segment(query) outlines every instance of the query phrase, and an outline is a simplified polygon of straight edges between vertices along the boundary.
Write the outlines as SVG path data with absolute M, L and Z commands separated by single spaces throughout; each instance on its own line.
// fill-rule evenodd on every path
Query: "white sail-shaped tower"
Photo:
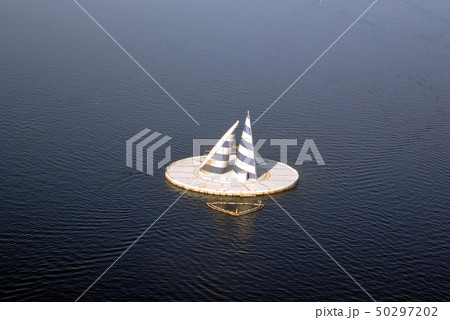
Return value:
M 222 137 L 216 144 L 209 153 L 205 159 L 200 166 L 200 172 L 207 174 L 224 174 L 228 165 L 232 149 L 234 146 L 235 139 L 236 129 L 240 121 L 236 121 L 236 122 Z
M 233 170 L 238 174 L 245 173 L 246 171 L 248 179 L 257 179 L 257 174 L 256 163 L 254 154 L 254 150 L 252 134 L 251 122 L 249 112 L 248 112 L 246 117 L 245 124 L 242 134 L 240 143 L 237 151 L 236 156 L 235 164 Z
M 250 197 L 269 194 L 283 191 L 296 187 L 299 178 L 298 171 L 284 163 L 266 159 L 256 165 L 250 116 L 248 111 L 238 150 L 233 154 L 236 131 L 239 121 L 232 125 L 207 155 L 199 155 L 179 160 L 172 163 L 167 167 L 165 175 L 168 180 L 175 185 L 193 191 L 214 195 Z

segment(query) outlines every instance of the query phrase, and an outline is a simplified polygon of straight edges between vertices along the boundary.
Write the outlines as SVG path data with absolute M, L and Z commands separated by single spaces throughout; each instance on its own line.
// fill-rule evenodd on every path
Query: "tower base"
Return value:
M 295 187 L 299 179 L 299 173 L 293 168 L 280 162 L 264 159 L 265 164 L 258 164 L 258 180 L 251 179 L 246 181 L 239 181 L 238 176 L 232 169 L 234 164 L 235 157 L 233 154 L 230 159 L 230 163 L 225 173 L 220 175 L 206 174 L 198 169 L 206 156 L 200 156 L 182 159 L 174 162 L 167 167 L 165 173 L 166 179 L 175 185 L 189 190 L 213 195 L 232 196 L 247 197 L 256 196 L 281 192 Z

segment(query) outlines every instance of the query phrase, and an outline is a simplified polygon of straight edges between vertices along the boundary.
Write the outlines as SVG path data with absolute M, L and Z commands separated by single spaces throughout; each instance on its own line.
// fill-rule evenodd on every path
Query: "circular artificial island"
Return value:
M 255 158 L 254 152 L 250 117 L 248 113 L 246 120 L 239 147 L 234 154 L 233 150 L 235 135 L 239 120 L 234 124 L 216 144 L 207 155 L 187 158 L 176 161 L 169 165 L 166 169 L 165 175 L 168 181 L 180 187 L 193 191 L 215 195 L 248 197 L 276 193 L 296 187 L 299 177 L 298 171 L 286 164 L 272 160 Z

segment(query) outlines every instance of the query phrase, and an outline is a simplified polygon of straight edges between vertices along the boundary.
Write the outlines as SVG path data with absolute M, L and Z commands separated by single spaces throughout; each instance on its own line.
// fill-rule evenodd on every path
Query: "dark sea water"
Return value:
M 235 120 L 243 120 L 248 109 L 255 120 L 369 5 L 371 0 L 311 1 L 159 1 L 79 0 L 82 4 L 117 41 L 172 94 L 201 125 L 197 125 L 72 1 L 2 0 L 0 10 L 0 301 L 75 301 L 145 229 L 155 221 L 183 191 L 165 181 L 163 169 L 150 176 L 125 166 L 125 141 L 146 127 L 171 137 L 172 161 L 192 155 L 192 138 L 219 138 Z M 300 183 L 294 190 L 273 196 L 376 301 L 447 301 L 450 297 L 450 237 L 449 233 L 450 145 L 449 117 L 450 107 L 450 1 L 381 0 L 282 98 L 253 127 L 254 138 L 299 140 L 301 146 L 289 148 L 288 163 L 299 171 Z M 211 210 L 204 203 L 219 198 L 188 192 L 82 297 L 81 301 L 371 301 L 367 295 L 268 197 L 261 197 L 266 208 L 256 213 L 237 218 Z M 310 162 L 298 167 L 294 165 L 304 139 L 314 139 L 327 165 L 323 166 Z M 279 159 L 279 148 L 266 142 L 260 152 L 265 158 Z

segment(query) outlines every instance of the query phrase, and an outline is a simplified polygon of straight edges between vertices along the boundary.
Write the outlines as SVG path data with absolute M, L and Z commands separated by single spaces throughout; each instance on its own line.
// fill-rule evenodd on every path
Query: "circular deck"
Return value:
M 225 174 L 219 175 L 208 175 L 200 172 L 199 167 L 206 156 L 198 156 L 196 157 L 182 159 L 172 163 L 166 169 L 165 175 L 168 180 L 175 185 L 193 191 L 216 195 L 233 196 L 248 197 L 275 193 L 287 190 L 295 187 L 299 179 L 299 175 L 297 171 L 291 167 L 280 162 L 265 159 L 265 164 L 258 164 L 258 174 L 259 178 L 256 180 L 249 180 L 245 182 L 239 182 L 232 169 L 234 161 L 234 155 L 230 160 L 230 164 Z

